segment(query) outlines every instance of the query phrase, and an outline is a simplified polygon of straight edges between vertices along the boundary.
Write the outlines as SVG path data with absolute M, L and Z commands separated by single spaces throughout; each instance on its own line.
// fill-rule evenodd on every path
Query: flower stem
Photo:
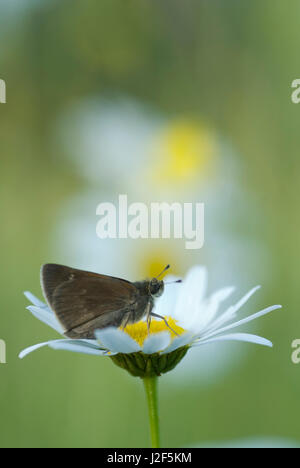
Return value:
M 160 446 L 159 422 L 158 411 L 157 385 L 157 377 L 146 377 L 143 379 L 145 391 L 146 393 L 148 406 L 150 427 L 151 436 L 152 448 L 159 448 Z

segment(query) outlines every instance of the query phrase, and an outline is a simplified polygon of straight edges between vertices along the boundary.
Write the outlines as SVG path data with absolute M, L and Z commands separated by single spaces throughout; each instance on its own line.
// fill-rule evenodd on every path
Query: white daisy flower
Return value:
M 243 332 L 232 332 L 237 328 L 280 308 L 280 305 L 273 305 L 245 318 L 236 320 L 239 311 L 259 287 L 254 288 L 235 304 L 221 312 L 221 303 L 233 293 L 234 288 L 230 287 L 219 290 L 209 297 L 205 298 L 207 278 L 206 268 L 197 266 L 190 270 L 185 279 L 181 285 L 169 285 L 164 294 L 157 302 L 155 308 L 155 313 L 165 317 L 173 331 L 161 320 L 152 320 L 149 333 L 145 321 L 129 325 L 123 330 L 112 327 L 95 331 L 95 340 L 77 339 L 62 339 L 49 341 L 32 346 L 22 351 L 19 357 L 23 358 L 32 352 L 45 346 L 58 350 L 66 350 L 85 354 L 110 357 L 118 365 L 126 369 L 133 375 L 141 377 L 159 375 L 173 369 L 191 348 L 219 341 L 242 341 L 272 347 L 272 343 L 263 337 Z M 34 304 L 27 308 L 34 316 L 64 336 L 63 328 L 50 308 L 30 293 L 26 291 L 25 296 Z

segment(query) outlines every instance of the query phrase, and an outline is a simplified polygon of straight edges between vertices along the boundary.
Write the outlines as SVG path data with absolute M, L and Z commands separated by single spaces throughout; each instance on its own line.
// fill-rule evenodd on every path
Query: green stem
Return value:
M 159 448 L 160 446 L 159 422 L 158 411 L 157 385 L 157 377 L 145 377 L 143 380 L 147 399 L 149 414 L 150 429 L 151 435 L 152 448 Z

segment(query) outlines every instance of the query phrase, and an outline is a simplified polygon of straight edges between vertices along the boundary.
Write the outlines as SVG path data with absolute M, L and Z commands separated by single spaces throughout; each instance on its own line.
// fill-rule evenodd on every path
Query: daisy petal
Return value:
M 53 340 L 46 342 L 37 344 L 32 346 L 25 349 L 19 354 L 19 358 L 22 359 L 31 353 L 43 347 L 47 346 L 51 343 L 57 342 L 58 341 L 62 342 L 63 341 L 69 341 L 67 340 Z
M 253 288 L 244 296 L 242 298 L 238 303 L 234 305 L 229 307 L 212 325 L 210 329 L 210 331 L 212 331 L 218 328 L 222 325 L 235 317 L 237 313 L 242 307 L 260 288 L 260 286 L 258 286 Z
M 181 286 L 182 285 L 174 282 L 180 279 L 174 276 L 169 275 L 165 279 L 165 289 L 164 294 L 155 301 L 154 312 L 159 315 L 164 316 L 173 316 L 174 310 L 175 310 L 176 302 Z
M 186 333 L 176 338 L 172 341 L 172 342 L 170 346 L 164 350 L 161 354 L 164 354 L 169 353 L 181 347 L 185 346 L 193 341 L 193 334 L 191 333 Z
M 53 313 L 49 313 L 47 309 L 34 306 L 28 306 L 27 308 L 36 318 L 52 328 L 53 329 L 62 335 L 64 334 L 64 330 L 62 326 L 57 319 Z
M 29 291 L 25 291 L 24 294 L 27 299 L 33 304 L 38 307 L 45 308 L 48 306 L 43 302 L 41 301 L 35 296 L 30 292 Z
M 212 333 L 208 334 L 202 338 L 205 339 L 210 338 L 226 331 L 229 330 L 233 329 L 242 325 L 250 322 L 271 312 L 278 309 L 282 308 L 282 306 L 280 305 L 274 305 L 262 310 L 262 311 L 256 313 L 237 322 L 235 322 L 227 326 L 217 330 Z
M 235 309 L 235 312 L 239 310 L 252 296 L 253 295 L 261 288 L 261 286 L 257 286 L 253 288 L 234 306 L 233 305 L 233 309 Z
M 244 333 L 234 333 L 236 334 L 232 334 L 220 336 L 213 338 L 205 340 L 201 340 L 192 345 L 195 346 L 200 346 L 205 344 L 212 343 L 219 341 L 240 341 L 252 343 L 270 347 L 273 347 L 273 343 L 268 340 L 262 337 L 255 335 Z
M 80 343 L 85 343 L 89 346 L 93 346 L 94 348 L 99 349 L 99 344 L 97 340 L 85 339 L 80 339 L 76 340 L 72 339 L 73 343 L 75 341 L 80 341 Z
M 215 317 L 219 309 L 221 303 L 224 301 L 234 292 L 235 288 L 233 287 L 227 287 L 220 290 L 213 294 L 212 296 L 202 303 L 200 307 L 199 306 L 198 318 L 195 332 L 199 333 L 205 331 L 203 330 L 208 329 L 212 321 Z
M 85 354 L 92 355 L 101 356 L 105 355 L 106 351 L 100 349 L 93 346 L 89 346 L 84 342 L 80 340 L 71 340 L 69 341 L 65 340 L 67 341 L 55 342 L 49 343 L 49 347 L 56 350 L 63 350 L 72 352 Z
M 48 346 L 53 349 L 70 350 L 68 351 L 78 352 L 86 354 L 103 355 L 105 352 L 105 350 L 98 349 L 93 342 L 88 342 L 88 340 L 74 340 L 67 339 L 63 340 L 53 340 L 46 342 L 34 345 L 25 349 L 19 354 L 19 358 L 22 359 L 31 353 L 43 347 Z
M 205 295 L 207 286 L 207 272 L 204 267 L 196 266 L 189 271 L 186 278 L 183 282 L 180 288 L 176 305 L 173 317 L 178 320 L 180 326 L 186 329 L 192 329 L 194 324 L 197 322 L 199 307 Z
M 95 333 L 96 338 L 99 340 L 100 344 L 112 352 L 119 353 L 123 353 L 128 354 L 136 352 L 141 351 L 141 348 L 138 343 L 134 340 L 126 333 L 114 327 L 110 327 L 102 330 L 96 330 Z
M 219 305 L 224 301 L 235 291 L 235 287 L 225 287 L 215 292 L 211 297 L 211 301 L 216 303 Z
M 163 350 L 170 344 L 171 338 L 170 333 L 168 332 L 159 332 L 161 333 L 157 333 L 153 334 L 147 338 L 144 342 L 143 349 L 143 353 L 148 354 L 156 353 Z

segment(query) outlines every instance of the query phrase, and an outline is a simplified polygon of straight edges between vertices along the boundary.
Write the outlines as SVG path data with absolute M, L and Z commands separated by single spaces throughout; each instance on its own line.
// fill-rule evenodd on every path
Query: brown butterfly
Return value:
M 41 270 L 41 284 L 47 302 L 64 328 L 66 336 L 73 339 L 94 339 L 95 330 L 110 327 L 125 327 L 129 324 L 135 323 L 146 317 L 149 331 L 152 317 L 160 318 L 165 322 L 166 326 L 172 330 L 165 318 L 153 313 L 155 299 L 163 295 L 165 283 L 159 279 L 162 274 L 169 269 L 169 265 L 154 279 L 132 283 L 123 279 L 103 275 L 54 264 L 44 264 Z

